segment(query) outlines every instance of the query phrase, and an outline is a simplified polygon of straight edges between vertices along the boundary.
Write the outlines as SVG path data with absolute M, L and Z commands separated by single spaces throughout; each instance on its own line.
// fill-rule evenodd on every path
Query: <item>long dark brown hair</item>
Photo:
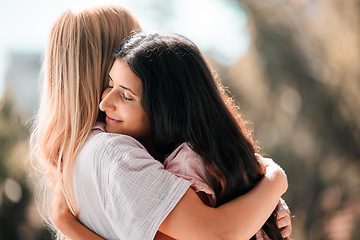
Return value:
M 169 154 L 183 142 L 187 142 L 197 154 L 201 156 L 206 168 L 214 178 L 213 188 L 216 196 L 216 207 L 246 193 L 256 185 L 263 177 L 264 173 L 255 155 L 256 149 L 251 133 L 245 127 L 244 121 L 236 110 L 235 104 L 227 94 L 205 59 L 195 44 L 185 37 L 175 34 L 141 33 L 129 39 L 114 56 L 123 59 L 142 82 L 142 104 L 148 116 L 150 121 L 153 144 L 157 152 L 163 155 Z M 276 223 L 276 212 L 275 210 L 262 228 L 271 239 L 283 239 Z

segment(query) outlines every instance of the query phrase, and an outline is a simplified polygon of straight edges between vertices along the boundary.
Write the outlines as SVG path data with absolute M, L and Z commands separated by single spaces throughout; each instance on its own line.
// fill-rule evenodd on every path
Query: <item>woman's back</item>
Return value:
M 161 163 L 154 160 L 141 144 L 129 136 L 96 131 L 89 138 L 78 155 L 74 171 L 74 192 L 80 221 L 95 232 L 106 239 L 153 239 L 156 232 L 163 220 L 175 206 L 189 187 L 190 183 L 166 171 Z

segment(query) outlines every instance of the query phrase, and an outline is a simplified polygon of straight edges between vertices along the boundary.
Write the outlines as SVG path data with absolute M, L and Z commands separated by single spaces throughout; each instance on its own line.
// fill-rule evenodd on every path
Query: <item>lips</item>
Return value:
M 118 123 L 122 122 L 122 121 L 111 118 L 108 116 L 106 116 L 106 123 L 109 124 Z

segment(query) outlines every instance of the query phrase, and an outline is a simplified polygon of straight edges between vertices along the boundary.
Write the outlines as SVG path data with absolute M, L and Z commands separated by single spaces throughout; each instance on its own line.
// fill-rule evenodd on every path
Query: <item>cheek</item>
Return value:
M 135 130 L 136 128 L 141 135 L 146 135 L 150 134 L 150 124 L 147 116 L 145 112 L 141 111 L 135 116 L 137 117 L 133 118 L 133 122 Z

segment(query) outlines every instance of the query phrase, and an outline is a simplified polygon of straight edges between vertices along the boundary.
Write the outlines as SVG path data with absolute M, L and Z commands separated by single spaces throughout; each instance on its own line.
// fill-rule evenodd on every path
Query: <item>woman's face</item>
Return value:
M 103 93 L 99 108 L 106 113 L 106 131 L 110 133 L 116 133 L 129 135 L 141 142 L 149 140 L 150 136 L 150 125 L 148 117 L 141 104 L 142 89 L 142 85 L 141 81 L 128 66 L 127 64 L 120 59 L 116 59 L 109 73 L 109 84 Z

